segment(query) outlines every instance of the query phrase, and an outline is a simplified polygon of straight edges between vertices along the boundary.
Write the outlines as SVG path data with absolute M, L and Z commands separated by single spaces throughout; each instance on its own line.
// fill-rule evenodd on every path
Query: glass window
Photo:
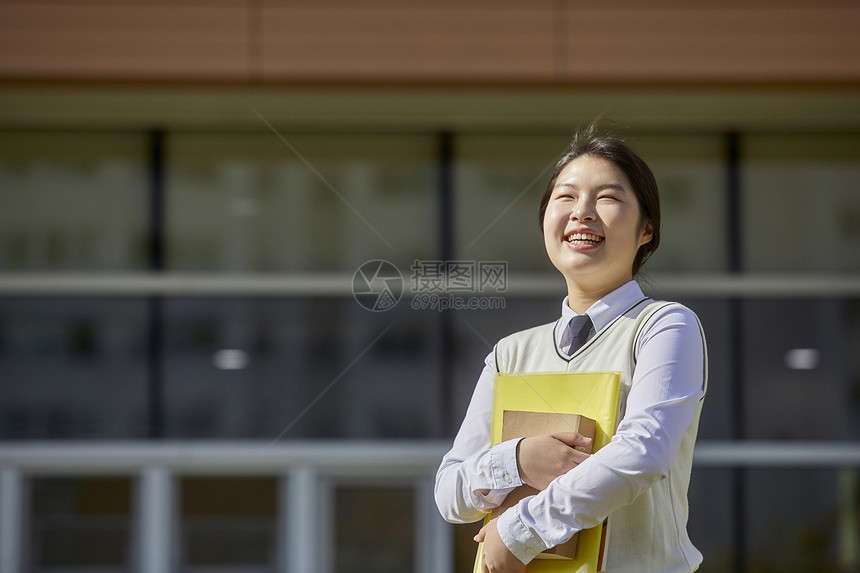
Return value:
M 167 202 L 167 248 L 169 268 L 179 270 L 277 271 L 292 270 L 339 270 L 352 272 L 364 261 L 383 258 L 407 269 L 413 259 L 431 259 L 437 248 L 436 143 L 433 137 L 397 135 L 278 135 L 268 132 L 257 134 L 172 134 L 168 137 Z
M 517 271 L 553 271 L 546 253 L 538 219 L 539 202 L 556 162 L 569 143 L 569 136 L 562 135 L 556 136 L 514 135 L 462 135 L 455 138 L 454 203 L 454 232 L 456 257 L 467 260 L 507 261 L 510 269 Z
M 754 439 L 811 440 L 860 439 L 860 394 L 857 390 L 860 377 L 856 358 L 860 329 L 860 303 L 838 300 L 770 300 L 766 301 L 745 301 L 744 306 L 744 393 L 746 438 Z
M 267 573 L 276 571 L 277 540 L 278 480 L 272 477 L 185 477 L 180 480 L 180 539 L 179 558 L 181 571 L 210 571 L 232 566 L 233 571 L 240 565 L 242 571 Z
M 448 429 L 452 436 L 460 426 L 480 375 L 484 367 L 486 357 L 501 338 L 518 331 L 554 321 L 560 315 L 562 299 L 565 295 L 563 279 L 560 279 L 560 287 L 558 299 L 538 298 L 505 297 L 505 308 L 500 310 L 458 310 L 453 321 L 454 327 L 453 357 L 454 383 L 452 390 L 453 427 Z
M 450 526 L 453 531 L 454 541 L 454 565 L 451 570 L 456 572 L 465 571 L 472 571 L 475 563 L 478 546 L 474 539 L 484 524 L 483 520 L 468 524 L 459 524 Z
M 131 572 L 132 568 L 130 552 L 132 479 L 122 477 L 104 477 L 64 478 L 36 478 L 32 480 L 32 511 L 31 536 L 28 544 L 33 571 L 99 570 L 108 573 Z
M 698 440 L 725 440 L 734 438 L 739 416 L 733 411 L 733 386 L 731 382 L 733 357 L 730 342 L 733 335 L 731 328 L 732 303 L 728 301 L 693 299 L 681 299 L 677 301 L 692 309 L 698 316 L 705 333 L 708 355 L 708 387 L 700 421 Z M 648 285 L 644 285 L 647 294 L 659 299 L 659 289 L 655 292 L 649 292 Z
M 545 252 L 543 238 L 537 221 L 539 203 L 555 164 L 570 142 L 569 136 L 492 135 L 463 135 L 456 138 L 455 210 L 457 257 L 470 259 L 507 260 L 513 270 L 553 271 Z M 628 138 L 630 145 L 644 158 L 655 174 L 661 194 L 661 245 L 647 267 L 656 270 L 723 270 L 726 262 L 724 227 L 724 179 L 723 140 L 715 136 L 660 135 Z
M 148 207 L 147 137 L 143 134 L 71 132 L 2 131 L 0 135 L 0 198 L 4 207 L 0 210 L 0 269 L 16 270 L 49 269 L 101 270 L 140 269 L 148 266 L 147 235 Z
M 860 148 L 860 135 L 810 135 L 782 134 L 776 135 L 744 136 L 742 140 L 742 189 L 744 200 L 743 234 L 745 263 L 748 270 L 813 272 L 818 271 L 849 272 L 860 271 Z
M 703 562 L 699 570 L 703 573 L 736 573 L 735 563 L 737 556 L 735 545 L 736 529 L 739 523 L 739 516 L 735 515 L 736 504 L 733 503 L 735 482 L 738 478 L 737 471 L 732 469 L 693 467 L 688 493 L 689 515 L 687 529 L 690 539 L 703 556 Z
M 145 437 L 147 433 L 147 301 L 131 299 L 61 298 L 0 298 L 0 412 L 0 439 L 112 438 L 116 439 Z
M 378 573 L 399 573 L 415 569 L 415 490 L 411 487 L 368 487 L 341 485 L 335 489 L 336 514 L 334 519 L 335 547 L 336 561 L 334 570 L 338 573 L 363 573 L 371 571 Z
M 229 438 L 416 438 L 439 436 L 439 377 L 435 313 L 412 311 L 404 300 L 387 312 L 369 312 L 352 299 L 168 299 L 165 305 L 167 435 L 172 437 Z
M 650 135 L 631 138 L 629 143 L 651 168 L 658 185 L 661 205 L 661 242 L 657 250 L 646 265 L 646 270 L 663 271 L 720 271 L 726 268 L 728 243 L 725 234 L 725 185 L 724 139 L 716 136 L 672 135 Z
M 746 571 L 806 572 L 811 571 L 853 571 L 859 566 L 857 555 L 857 516 L 860 512 L 857 471 L 849 469 L 749 469 L 746 480 L 745 536 L 747 552 Z

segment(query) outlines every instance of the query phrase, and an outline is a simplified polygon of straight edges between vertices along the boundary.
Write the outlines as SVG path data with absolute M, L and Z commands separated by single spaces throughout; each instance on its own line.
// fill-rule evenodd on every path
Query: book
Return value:
M 619 414 L 620 390 L 620 372 L 548 372 L 544 373 L 496 373 L 491 416 L 491 440 L 493 445 L 502 442 L 505 411 L 514 411 L 550 414 L 570 414 L 592 419 L 595 423 L 592 447 L 594 453 L 607 444 L 614 434 Z M 569 559 L 533 559 L 526 568 L 529 573 L 596 573 L 603 570 L 603 552 L 609 532 L 608 520 L 598 526 L 578 532 L 575 558 Z M 481 544 L 479 544 L 474 569 L 474 573 L 481 573 Z M 485 521 L 492 519 L 489 514 Z
M 502 418 L 502 427 L 501 442 L 517 438 L 526 438 L 546 434 L 554 434 L 562 432 L 576 432 L 585 437 L 593 438 L 596 424 L 595 420 L 576 414 L 545 413 L 514 410 L 504 410 Z M 538 555 L 535 559 L 575 559 L 578 534 L 574 534 L 567 542 L 548 549 Z M 537 494 L 538 490 L 528 485 L 523 484 L 510 493 L 502 504 L 491 512 L 490 519 L 494 519 L 526 497 Z M 592 453 L 592 446 L 577 446 L 576 449 L 588 454 Z

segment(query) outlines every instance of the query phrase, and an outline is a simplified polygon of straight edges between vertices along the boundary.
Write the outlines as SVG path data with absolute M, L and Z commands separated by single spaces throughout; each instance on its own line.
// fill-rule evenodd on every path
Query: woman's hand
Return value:
M 525 573 L 526 567 L 506 546 L 499 535 L 497 528 L 497 519 L 493 519 L 484 526 L 475 537 L 474 541 L 483 542 L 481 558 L 481 573 Z
M 517 446 L 517 461 L 520 478 L 528 485 L 543 492 L 556 477 L 566 473 L 587 459 L 590 455 L 577 449 L 591 444 L 592 439 L 571 431 L 552 434 L 546 434 L 521 440 Z
M 521 440 L 517 446 L 517 462 L 521 479 L 528 485 L 540 490 L 545 489 L 552 480 L 570 470 L 590 456 L 577 449 L 589 446 L 592 440 L 582 436 L 576 432 L 563 432 L 555 434 L 547 434 Z M 482 573 L 525 573 L 526 567 L 506 546 L 499 535 L 497 528 L 497 519 L 493 519 L 486 524 L 475 537 L 475 541 L 483 543 L 482 552 Z

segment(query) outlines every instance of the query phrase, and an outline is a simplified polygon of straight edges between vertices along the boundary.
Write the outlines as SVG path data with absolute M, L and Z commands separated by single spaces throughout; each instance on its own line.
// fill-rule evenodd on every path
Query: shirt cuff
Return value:
M 500 443 L 490 449 L 490 457 L 489 461 L 491 474 L 493 482 L 493 489 L 510 489 L 519 486 L 523 484 L 518 472 L 517 458 L 516 456 L 517 446 L 521 438 L 517 438 Z
M 501 539 L 506 546 L 522 563 L 527 564 L 539 554 L 548 548 L 544 543 L 542 539 L 527 527 L 522 520 L 520 515 L 521 509 L 531 497 L 522 499 L 519 504 L 505 512 L 498 518 L 497 529 Z

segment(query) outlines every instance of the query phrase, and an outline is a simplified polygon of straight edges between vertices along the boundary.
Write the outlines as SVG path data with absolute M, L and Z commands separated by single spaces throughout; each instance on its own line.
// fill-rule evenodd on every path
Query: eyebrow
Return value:
M 620 184 L 616 183 L 607 183 L 597 186 L 596 189 L 598 191 L 608 190 L 613 190 L 621 192 L 625 192 L 626 190 L 624 186 Z M 569 187 L 573 189 L 578 189 L 579 187 L 571 183 L 559 183 L 555 185 L 554 189 L 561 187 Z

